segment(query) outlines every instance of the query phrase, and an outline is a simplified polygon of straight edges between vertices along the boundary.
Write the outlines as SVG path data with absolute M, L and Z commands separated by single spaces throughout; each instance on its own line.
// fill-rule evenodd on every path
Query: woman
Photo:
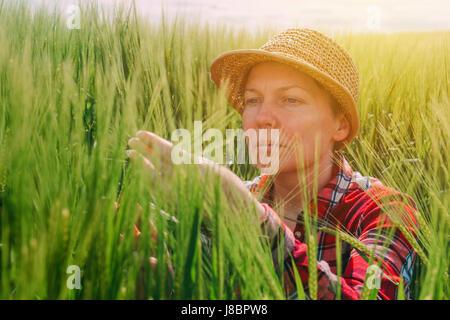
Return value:
M 294 267 L 298 271 L 304 286 L 308 289 L 308 263 L 305 227 L 301 221 L 304 207 L 311 213 L 316 209 L 317 215 L 322 224 L 331 225 L 356 236 L 360 242 L 376 252 L 376 257 L 383 269 L 377 299 L 395 299 L 397 295 L 397 283 L 401 277 L 408 297 L 416 254 L 408 240 L 415 231 L 415 203 L 408 197 L 402 198 L 400 193 L 371 177 L 365 177 L 353 170 L 339 150 L 349 144 L 358 131 L 359 123 L 357 108 L 358 86 L 358 72 L 349 54 L 333 40 L 314 30 L 292 28 L 276 35 L 259 49 L 235 50 L 220 55 L 211 63 L 211 78 L 219 88 L 224 88 L 228 101 L 242 116 L 243 129 L 260 131 L 264 129 L 279 130 L 279 141 L 260 141 L 257 150 L 259 154 L 267 149 L 268 153 L 279 151 L 279 165 L 277 174 L 263 174 L 250 181 L 244 182 L 226 168 L 207 161 L 198 165 L 203 169 L 212 169 L 221 176 L 225 191 L 233 194 L 237 193 L 245 202 L 256 206 L 265 230 L 273 239 L 283 237 L 285 283 L 286 293 L 295 298 L 295 288 Z M 370 266 L 361 252 L 350 245 L 344 245 L 341 250 L 342 274 L 337 277 L 335 236 L 319 231 L 317 235 L 318 247 L 317 266 L 319 299 L 332 299 L 336 297 L 338 283 L 342 299 L 359 299 Z M 160 148 L 166 156 L 168 165 L 172 144 L 150 132 L 141 131 L 128 143 L 136 151 L 129 153 L 133 160 L 139 157 L 151 168 L 147 146 Z M 405 233 L 395 229 L 394 219 L 402 220 L 407 227 L 402 229 Z M 274 258 L 275 267 L 279 267 L 278 260 Z M 256 165 L 261 169 L 263 165 L 258 161 Z M 278 256 L 276 246 L 273 256 Z

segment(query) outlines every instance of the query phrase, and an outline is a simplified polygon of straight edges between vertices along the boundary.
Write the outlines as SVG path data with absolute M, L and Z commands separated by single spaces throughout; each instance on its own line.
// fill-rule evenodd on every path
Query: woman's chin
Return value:
M 286 164 L 272 163 L 266 164 L 262 164 L 258 163 L 253 165 L 263 174 L 274 175 L 278 175 L 292 171 L 296 171 L 296 167 L 286 166 Z

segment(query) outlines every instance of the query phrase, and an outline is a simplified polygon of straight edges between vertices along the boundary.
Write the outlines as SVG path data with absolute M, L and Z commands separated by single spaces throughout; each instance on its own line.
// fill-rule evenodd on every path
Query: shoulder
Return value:
M 417 205 L 411 196 L 392 187 L 384 185 L 379 179 L 368 176 L 362 176 L 360 172 L 354 171 L 352 179 L 348 191 L 344 197 L 346 201 L 352 201 L 360 198 L 366 205 L 370 204 L 377 207 L 396 202 L 396 203 L 400 202 L 411 207 L 412 209 L 417 210 Z
M 385 225 L 398 225 L 399 223 L 406 224 L 410 229 L 417 225 L 416 216 L 417 206 L 412 197 L 393 188 L 385 185 L 379 179 L 368 176 L 363 176 L 358 172 L 354 171 L 352 176 L 352 180 L 335 209 L 335 215 L 339 217 L 341 221 L 344 220 L 349 227 L 354 231 L 363 229 L 369 227 L 373 227 L 378 223 L 383 221 Z

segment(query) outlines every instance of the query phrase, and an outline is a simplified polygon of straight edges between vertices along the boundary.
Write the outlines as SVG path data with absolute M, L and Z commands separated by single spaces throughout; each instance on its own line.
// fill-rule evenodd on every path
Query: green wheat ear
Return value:
M 8 160 L 7 155 L 8 137 L 10 129 L 9 130 L 9 126 L 5 131 L 2 140 L 1 138 L 0 151 L 0 193 L 5 192 L 7 184 L 7 178 Z
M 370 256 L 372 252 L 372 250 L 363 244 L 361 241 L 354 237 L 340 230 L 330 229 L 332 228 L 326 227 L 320 227 L 320 230 L 335 236 L 339 235 L 340 238 L 351 245 L 353 247 L 363 252 L 367 255 Z
M 307 241 L 308 245 L 308 251 L 307 249 L 308 257 L 308 283 L 309 295 L 312 300 L 317 300 L 318 290 L 318 285 L 317 280 L 318 282 L 317 253 L 317 241 L 315 236 L 310 236 Z
M 326 227 L 321 227 L 320 229 L 325 232 L 331 234 L 335 236 L 339 235 L 340 238 L 351 245 L 366 262 L 370 263 L 370 257 L 374 254 L 373 250 L 368 247 L 355 237 L 348 234 L 340 230 L 336 230 Z M 392 282 L 397 285 L 398 283 L 392 279 L 392 275 L 382 262 L 381 267 L 387 278 Z M 381 261 L 383 257 L 379 257 Z

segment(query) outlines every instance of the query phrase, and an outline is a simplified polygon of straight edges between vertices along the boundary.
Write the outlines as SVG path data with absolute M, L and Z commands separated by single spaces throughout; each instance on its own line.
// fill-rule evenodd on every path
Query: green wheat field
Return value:
M 67 29 L 65 15 L 51 10 L 31 9 L 25 2 L 0 1 L 0 299 L 286 299 L 281 279 L 276 273 L 268 245 L 264 240 L 253 211 L 231 209 L 217 179 L 200 177 L 194 166 L 176 168 L 173 178 L 162 183 L 147 176 L 140 166 L 130 163 L 126 154 L 128 140 L 140 129 L 149 130 L 169 140 L 174 129 L 181 128 L 192 130 L 195 119 L 203 122 L 203 129 L 241 128 L 240 117 L 227 103 L 223 95 L 209 79 L 209 65 L 216 56 L 227 50 L 261 47 L 276 31 L 265 29 L 253 34 L 221 25 L 213 26 L 188 23 L 181 17 L 154 24 L 136 16 L 133 8 L 119 8 L 107 16 L 93 3 L 83 2 L 81 9 L 81 29 Z M 450 114 L 449 110 L 450 32 L 371 34 L 341 33 L 333 36 L 353 57 L 360 73 L 359 110 L 361 125 L 357 138 L 343 151 L 353 168 L 414 197 L 419 209 L 420 234 L 415 246 L 419 254 L 415 267 L 411 295 L 412 299 L 449 299 L 450 169 Z M 243 179 L 252 179 L 258 173 L 249 165 L 231 165 L 231 169 Z M 81 270 L 80 289 L 70 288 L 68 266 L 77 266 Z M 314 300 L 316 281 L 311 271 L 309 296 Z M 362 299 L 374 299 L 377 292 L 363 291 Z M 154 244 L 149 219 L 158 230 Z M 340 240 L 352 242 L 351 235 L 341 234 Z M 399 283 L 399 299 L 404 298 L 402 283 Z M 204 241 L 206 233 L 214 240 L 209 245 Z M 299 282 L 299 299 L 306 298 Z M 150 262 L 150 256 L 159 260 L 154 268 Z M 313 268 L 316 258 L 313 253 L 309 259 Z M 168 267 L 169 259 L 174 271 L 173 279 Z M 142 232 L 136 237 L 135 226 Z

